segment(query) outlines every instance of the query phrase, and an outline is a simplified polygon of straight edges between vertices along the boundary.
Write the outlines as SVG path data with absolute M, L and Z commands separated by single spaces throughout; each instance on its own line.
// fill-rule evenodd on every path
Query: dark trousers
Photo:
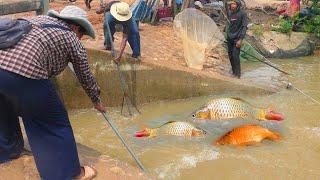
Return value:
M 129 21 L 130 27 L 130 31 L 128 35 L 128 42 L 132 50 L 132 57 L 136 58 L 137 57 L 141 55 L 140 52 L 140 36 L 138 26 L 135 20 L 134 21 L 132 17 Z M 109 36 L 109 32 L 107 27 L 108 25 L 111 32 L 110 32 L 112 39 L 112 43 L 114 40 L 114 34 L 116 31 L 115 25 L 116 26 L 114 18 L 109 11 L 105 13 L 104 28 L 104 37 L 105 39 L 104 44 L 106 48 L 112 47 L 111 46 L 111 41 Z
M 47 180 L 69 180 L 80 173 L 80 165 L 77 152 L 76 145 L 66 109 L 60 100 L 52 83 L 48 80 L 37 80 L 29 79 L 19 75 L 0 69 L 0 92 L 4 93 L 11 97 L 15 98 L 18 102 L 20 107 L 20 114 L 23 120 L 27 136 L 29 140 L 30 146 L 35 159 L 36 165 L 42 179 Z M 8 118 L 9 123 L 3 119 L 1 126 L 8 124 L 7 126 L 6 135 L 2 132 L 4 129 L 0 129 L 0 155 L 1 163 L 10 160 L 10 154 L 12 153 L 12 149 L 6 142 L 10 141 L 11 136 L 7 136 L 11 134 L 21 133 L 17 118 Z
M 236 45 L 237 39 L 228 39 L 227 43 L 228 47 L 228 52 L 229 58 L 232 68 L 233 75 L 240 77 L 241 75 L 240 57 L 240 48 L 237 48 Z
M 21 153 L 23 149 L 24 143 L 20 127 L 18 116 L 18 109 L 16 105 L 14 104 L 13 99 L 11 99 L 6 95 L 4 93 L 0 92 L 0 163 L 8 161 L 8 160 L 18 158 Z

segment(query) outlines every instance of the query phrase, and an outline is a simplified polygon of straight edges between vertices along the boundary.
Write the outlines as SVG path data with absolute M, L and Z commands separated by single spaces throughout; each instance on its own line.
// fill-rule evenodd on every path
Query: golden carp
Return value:
M 280 121 L 284 119 L 283 115 L 280 114 L 275 112 L 270 109 L 262 108 L 255 107 L 249 103 L 239 98 L 217 98 L 219 99 L 214 99 L 207 103 L 204 107 L 197 111 L 192 115 L 194 118 L 208 120 L 213 119 L 217 120 L 237 118 L 251 118 L 261 120 L 275 120 Z
M 260 142 L 265 139 L 274 140 L 279 140 L 280 138 L 280 134 L 271 131 L 258 125 L 245 125 L 235 128 L 224 135 L 214 142 L 214 145 L 225 145 L 227 144 L 239 146 L 252 145 L 256 144 Z
M 157 128 L 153 128 L 151 129 L 147 128 L 142 131 L 137 132 L 135 133 L 135 137 L 154 137 L 160 135 L 165 135 L 184 136 L 188 136 L 192 137 L 197 136 L 202 136 L 207 133 L 206 132 L 206 131 L 194 126 L 191 124 L 187 122 L 171 121 L 170 121 L 166 123 Z

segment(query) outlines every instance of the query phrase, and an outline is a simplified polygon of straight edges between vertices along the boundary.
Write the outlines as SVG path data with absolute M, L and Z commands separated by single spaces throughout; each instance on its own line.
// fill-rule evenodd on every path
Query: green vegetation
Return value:
M 287 33 L 290 34 L 292 32 L 293 24 L 292 20 L 288 18 L 283 17 L 285 16 L 280 16 L 279 19 L 279 26 L 280 27 L 276 28 L 276 31 L 283 33 Z
M 259 24 L 261 25 L 257 24 L 255 24 L 251 26 L 250 29 L 251 31 L 252 29 L 252 31 L 254 35 L 254 36 L 259 37 L 263 35 L 264 30 L 263 25 Z
M 295 14 L 292 18 L 287 16 L 280 16 L 278 20 L 278 26 L 273 29 L 279 32 L 286 33 L 290 34 L 293 31 L 303 32 L 312 33 L 317 37 L 320 38 L 320 8 L 319 4 L 320 0 L 312 0 L 312 5 L 309 7 L 300 12 Z

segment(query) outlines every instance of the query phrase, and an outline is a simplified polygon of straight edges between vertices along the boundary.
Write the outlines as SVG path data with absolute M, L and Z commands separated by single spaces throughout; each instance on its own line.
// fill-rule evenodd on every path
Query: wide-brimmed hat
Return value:
M 47 14 L 48 16 L 70 21 L 73 23 L 77 24 L 86 30 L 84 34 L 89 36 L 93 38 L 95 38 L 95 32 L 92 24 L 88 21 L 87 14 L 84 10 L 76 6 L 66 6 L 62 11 L 61 9 L 60 13 L 54 10 L 49 10 Z
M 203 7 L 203 6 L 201 2 L 200 1 L 196 1 L 195 0 L 194 5 L 199 7 L 201 10 Z
M 241 5 L 241 1 L 239 0 L 230 0 L 232 1 L 228 1 L 227 4 L 229 4 L 229 5 L 234 3 L 238 5 Z
M 129 20 L 132 16 L 132 13 L 128 4 L 124 2 L 117 2 L 119 3 L 115 3 L 111 6 L 110 11 L 110 12 L 113 17 L 119 21 L 125 21 Z

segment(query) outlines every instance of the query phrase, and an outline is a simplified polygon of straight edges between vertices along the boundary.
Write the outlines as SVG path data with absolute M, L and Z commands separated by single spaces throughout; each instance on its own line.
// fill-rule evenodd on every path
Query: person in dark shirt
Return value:
M 239 78 L 240 78 L 241 74 L 240 61 L 240 49 L 247 30 L 247 26 L 248 24 L 246 12 L 244 12 L 241 8 L 241 4 L 240 0 L 234 0 L 229 3 L 228 16 L 229 26 L 228 24 L 227 31 L 227 37 L 228 53 L 230 61 L 232 68 L 233 75 Z
M 119 62 L 123 54 L 127 41 L 128 41 L 131 48 L 133 52 L 132 55 L 133 58 L 138 58 L 140 55 L 140 36 L 137 24 L 132 17 L 132 13 L 128 4 L 123 2 L 116 1 L 112 1 L 107 4 L 101 6 L 102 7 L 95 12 L 98 14 L 105 12 L 104 29 L 104 39 L 105 37 L 104 45 L 107 50 L 111 50 L 111 42 L 109 34 L 111 34 L 112 40 L 114 42 L 114 34 L 116 31 L 116 24 L 122 25 L 123 33 L 120 48 L 119 54 L 115 58 L 115 62 Z

